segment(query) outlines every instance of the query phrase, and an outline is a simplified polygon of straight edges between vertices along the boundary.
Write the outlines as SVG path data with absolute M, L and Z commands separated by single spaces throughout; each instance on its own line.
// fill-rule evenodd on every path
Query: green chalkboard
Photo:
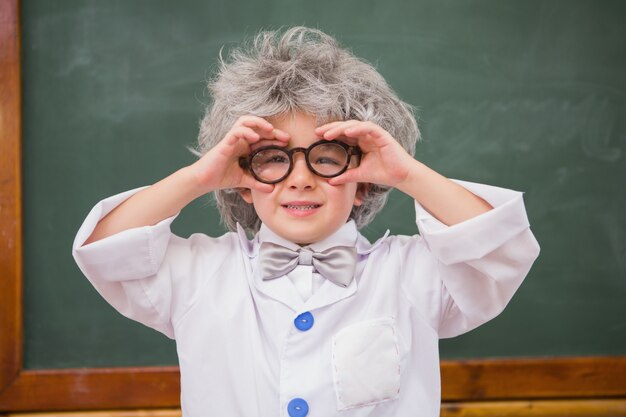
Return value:
M 69 254 L 73 237 L 89 209 L 101 198 L 132 188 L 153 183 L 195 159 L 185 147 L 194 143 L 204 104 L 209 101 L 204 84 L 221 46 L 230 47 L 263 28 L 297 25 L 320 27 L 376 66 L 405 101 L 417 106 L 424 139 L 415 156 L 446 176 L 523 190 L 533 230 L 542 246 L 542 255 L 504 314 L 476 331 L 441 344 L 443 358 L 464 358 L 626 354 L 626 195 L 622 182 L 626 175 L 626 3 L 619 1 L 447 1 L 282 0 L 225 2 L 212 0 L 176 2 L 165 0 L 30 0 L 21 3 L 23 70 L 23 146 L 25 273 L 25 365 L 28 369 L 176 364 L 175 344 L 156 332 L 121 317 L 101 299 L 82 276 Z M 395 191 L 383 213 L 363 232 L 373 240 L 389 228 L 394 233 L 415 234 L 412 203 L 409 198 Z M 214 235 L 224 232 L 209 198 L 202 198 L 185 210 L 173 227 L 182 237 L 199 231 Z

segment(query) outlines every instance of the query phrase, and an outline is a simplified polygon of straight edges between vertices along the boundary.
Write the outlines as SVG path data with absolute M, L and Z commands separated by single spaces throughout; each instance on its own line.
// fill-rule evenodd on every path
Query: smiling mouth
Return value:
M 292 205 L 286 204 L 288 205 L 283 205 L 283 207 L 294 210 L 309 210 L 321 207 L 321 205 L 315 205 L 317 204 L 309 205 Z

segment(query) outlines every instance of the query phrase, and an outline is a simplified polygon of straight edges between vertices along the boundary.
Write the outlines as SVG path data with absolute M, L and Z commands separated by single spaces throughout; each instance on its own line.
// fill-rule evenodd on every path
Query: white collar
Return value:
M 350 219 L 335 232 L 321 241 L 310 244 L 309 246 L 316 251 L 322 251 L 333 246 L 355 246 L 358 255 L 364 255 L 368 254 L 377 248 L 389 236 L 389 230 L 380 238 L 376 242 L 372 244 L 363 236 L 358 232 L 354 220 Z M 237 230 L 242 248 L 249 257 L 256 257 L 261 242 L 272 242 L 294 250 L 300 249 L 299 245 L 281 237 L 264 224 L 262 224 L 258 233 L 252 240 L 249 240 L 243 227 L 237 222 Z

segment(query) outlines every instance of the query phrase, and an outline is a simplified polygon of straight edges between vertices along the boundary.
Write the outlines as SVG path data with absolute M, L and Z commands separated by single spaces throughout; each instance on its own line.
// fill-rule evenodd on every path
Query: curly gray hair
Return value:
M 371 121 L 386 129 L 412 156 L 420 134 L 412 107 L 400 99 L 373 66 L 341 47 L 335 39 L 319 30 L 300 26 L 290 28 L 281 36 L 280 31 L 261 31 L 251 40 L 230 52 L 230 62 L 225 62 L 220 49 L 218 73 L 207 84 L 214 101 L 208 106 L 201 122 L 196 153 L 202 156 L 221 140 L 240 116 L 247 115 L 270 118 L 295 112 L 304 112 L 315 116 L 318 125 L 337 120 L 351 120 Z M 260 229 L 261 222 L 252 205 L 246 203 L 235 190 L 217 190 L 214 195 L 223 223 L 231 230 L 236 230 L 237 223 L 250 232 L 255 233 Z M 368 224 L 383 207 L 391 187 L 370 184 L 362 205 L 354 206 L 350 215 L 359 229 Z

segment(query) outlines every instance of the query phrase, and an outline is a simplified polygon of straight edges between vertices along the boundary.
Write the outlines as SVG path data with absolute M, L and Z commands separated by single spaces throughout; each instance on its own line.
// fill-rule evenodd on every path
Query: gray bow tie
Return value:
M 312 265 L 317 272 L 330 281 L 344 288 L 348 286 L 353 278 L 356 265 L 356 251 L 355 247 L 339 246 L 330 248 L 321 252 L 314 252 L 310 247 L 302 247 L 296 251 L 270 242 L 263 242 L 260 247 L 259 254 L 259 263 L 263 280 L 271 280 L 285 275 L 294 269 L 298 265 Z

